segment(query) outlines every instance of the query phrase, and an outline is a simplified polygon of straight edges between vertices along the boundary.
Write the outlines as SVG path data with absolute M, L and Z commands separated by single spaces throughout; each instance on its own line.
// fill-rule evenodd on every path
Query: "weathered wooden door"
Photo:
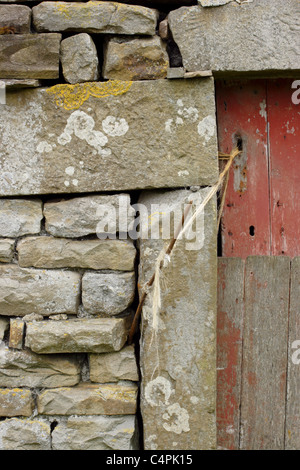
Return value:
M 292 257 L 300 254 L 299 242 L 300 237 L 300 105 L 292 102 L 294 90 L 292 86 L 294 79 L 280 79 L 276 80 L 261 80 L 233 82 L 223 81 L 217 83 L 217 101 L 219 149 L 228 154 L 236 143 L 243 151 L 235 161 L 233 170 L 230 175 L 221 227 L 222 241 L 222 256 L 237 256 L 243 258 L 250 255 L 287 255 Z
M 235 162 L 230 174 L 221 226 L 222 255 L 219 259 L 218 310 L 218 392 L 217 403 L 218 447 L 228 449 L 300 449 L 300 365 L 297 359 L 297 346 L 300 350 L 300 257 L 300 215 L 300 106 L 292 101 L 292 79 L 217 82 L 217 97 L 219 149 L 227 154 L 236 143 L 242 150 L 242 154 Z

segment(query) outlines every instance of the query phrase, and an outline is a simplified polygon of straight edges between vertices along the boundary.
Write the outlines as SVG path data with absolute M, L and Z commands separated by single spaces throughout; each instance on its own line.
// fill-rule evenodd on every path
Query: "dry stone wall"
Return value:
M 134 346 L 125 345 L 131 318 L 131 307 L 135 294 L 135 267 L 136 249 L 130 240 L 101 240 L 96 237 L 96 208 L 103 199 L 116 205 L 123 196 L 129 205 L 129 195 L 119 195 L 75 198 L 60 202 L 24 199 L 0 199 L 1 239 L 3 247 L 0 281 L 1 342 L 0 353 L 0 449 L 76 449 L 74 442 L 70 443 L 70 435 L 83 435 L 86 449 L 133 449 L 138 447 L 136 421 L 138 373 Z M 75 430 L 69 429 L 69 417 L 76 421 L 76 417 L 84 417 L 85 421 L 79 420 Z M 86 428 L 91 427 L 98 438 L 87 434 Z M 54 439 L 63 427 L 64 439 Z M 77 210 L 73 218 L 72 211 Z
M 149 292 L 143 308 L 140 333 L 131 346 L 127 340 L 138 298 L 142 296 L 164 248 L 175 233 L 171 231 L 163 238 L 163 225 L 167 220 L 174 222 L 174 213 L 186 203 L 200 204 L 218 177 L 218 158 L 214 76 L 245 72 L 284 73 L 299 70 L 299 52 L 297 47 L 299 0 L 178 0 L 62 1 L 0 0 L 0 450 L 47 450 L 212 449 L 216 447 L 216 281 L 217 277 L 216 202 L 213 198 L 199 218 L 197 246 L 180 239 L 171 258 L 166 258 L 161 283 Z M 142 233 L 151 230 L 151 235 L 141 239 L 134 236 L 137 225 Z M 138 439 L 141 428 L 144 440 Z

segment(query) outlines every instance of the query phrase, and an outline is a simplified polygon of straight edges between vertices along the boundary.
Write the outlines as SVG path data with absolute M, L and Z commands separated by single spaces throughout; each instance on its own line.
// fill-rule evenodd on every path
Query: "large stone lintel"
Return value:
M 215 73 L 223 73 L 300 70 L 299 27 L 300 4 L 298 0 L 254 0 L 239 2 L 234 1 L 215 8 L 198 5 L 190 8 L 183 7 L 170 13 L 169 22 L 173 37 L 181 52 L 184 67 L 189 71 L 211 70 Z M 216 4 L 221 2 L 203 2 L 202 3 Z
M 213 78 L 186 80 L 155 80 L 151 81 L 90 83 L 75 85 L 59 85 L 55 87 L 23 90 L 18 93 L 7 93 L 7 105 L 2 107 L 0 119 L 0 196 L 36 194 L 98 192 L 166 187 L 184 187 L 194 185 L 209 185 L 216 182 L 218 175 L 218 167 L 214 88 Z

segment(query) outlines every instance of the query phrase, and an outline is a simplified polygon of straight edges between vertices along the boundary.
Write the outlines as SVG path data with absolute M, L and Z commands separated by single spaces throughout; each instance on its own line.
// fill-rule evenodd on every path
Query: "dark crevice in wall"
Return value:
M 169 56 L 169 63 L 170 67 L 183 67 L 183 61 L 181 53 L 179 48 L 177 44 L 174 40 L 171 32 L 169 27 L 169 33 L 168 31 L 169 38 L 167 41 L 167 45 L 166 49 Z
M 50 422 L 50 449 L 53 450 L 52 435 L 53 432 L 57 425 L 59 424 L 57 420 L 52 420 L 54 421 Z
M 99 34 L 90 34 L 95 45 L 96 46 L 99 64 L 98 71 L 99 69 L 99 77 L 98 81 L 104 81 L 103 75 L 102 75 L 104 55 L 104 50 L 103 50 L 105 38 L 103 35 Z

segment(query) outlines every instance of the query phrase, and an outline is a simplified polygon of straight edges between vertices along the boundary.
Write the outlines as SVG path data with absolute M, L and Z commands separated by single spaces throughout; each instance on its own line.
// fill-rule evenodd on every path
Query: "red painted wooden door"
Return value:
M 218 81 L 216 88 L 219 149 L 227 154 L 236 144 L 242 149 L 242 153 L 235 161 L 231 170 L 221 225 L 222 243 L 222 256 L 245 258 L 250 255 L 285 255 L 293 257 L 300 253 L 300 182 L 300 106 L 292 102 L 292 87 L 293 79 L 280 79 L 276 80 Z
M 284 409 L 298 409 L 291 393 L 286 394 L 287 344 L 287 329 L 290 324 L 289 338 L 297 339 L 294 315 L 289 318 L 288 306 L 289 282 L 288 275 L 282 275 L 280 268 L 282 263 L 289 265 L 289 259 L 300 255 L 300 105 L 292 101 L 294 79 L 275 79 L 277 80 L 217 81 L 216 90 L 219 150 L 228 154 L 236 144 L 243 151 L 231 168 L 221 224 L 222 256 L 219 260 L 217 344 L 217 415 L 218 447 L 226 449 L 253 448 L 281 448 L 289 443 L 284 444 L 284 436 L 290 433 L 294 440 L 300 443 L 300 432 L 290 423 L 297 422 L 298 414 L 293 412 L 286 416 L 286 433 L 284 429 Z M 269 255 L 265 259 L 259 257 L 245 259 L 251 255 Z M 270 255 L 281 255 L 281 258 L 269 258 Z M 296 390 L 296 386 L 290 385 L 288 390 Z M 299 372 L 292 372 L 298 380 Z M 281 286 L 285 287 L 284 296 L 281 291 Z M 284 309 L 280 303 L 285 299 Z M 263 387 L 268 382 L 270 387 Z M 273 406 L 275 419 L 272 414 Z

